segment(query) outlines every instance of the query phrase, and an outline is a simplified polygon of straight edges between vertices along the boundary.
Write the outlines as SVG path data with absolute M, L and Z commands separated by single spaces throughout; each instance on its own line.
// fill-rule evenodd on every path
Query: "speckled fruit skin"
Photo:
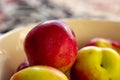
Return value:
M 120 57 L 118 53 L 114 50 L 110 48 L 101 48 L 93 46 L 87 46 L 89 47 L 85 47 L 80 49 L 75 63 L 71 69 L 71 80 L 120 80 Z
M 38 25 L 31 30 L 26 37 L 25 41 L 25 45 L 24 46 L 27 57 L 30 64 L 31 65 L 48 65 L 56 68 L 64 72 L 65 72 L 70 69 L 74 62 L 77 56 L 78 47 L 75 36 L 74 32 L 70 29 L 70 27 L 63 22 L 61 21 L 55 20 L 51 20 L 42 23 Z
M 31 67 L 30 67 L 23 69 L 19 71 L 14 74 L 13 75 L 10 80 L 68 80 L 68 79 L 63 72 L 60 71 L 55 68 L 48 66 L 33 66 Z

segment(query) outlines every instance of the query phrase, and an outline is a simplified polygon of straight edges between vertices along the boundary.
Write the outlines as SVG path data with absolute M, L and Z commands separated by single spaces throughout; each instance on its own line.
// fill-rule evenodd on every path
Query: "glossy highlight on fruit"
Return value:
M 56 68 L 64 72 L 65 72 L 70 69 L 74 62 L 77 56 L 78 47 L 77 44 L 74 32 L 72 30 L 68 25 L 61 21 L 57 20 L 49 20 L 51 21 L 46 21 L 42 23 L 41 23 L 33 28 L 27 35 L 25 40 L 25 44 L 24 46 L 27 57 L 29 62 L 31 66 L 36 65 L 48 65 Z
M 31 67 L 30 67 L 23 69 L 19 71 L 14 74 L 13 75 L 10 80 L 68 80 L 68 78 L 64 75 L 65 74 L 60 71 L 52 67 L 48 66 L 33 66 Z
M 79 51 L 79 53 L 77 57 L 76 61 L 72 68 L 70 74 L 71 72 L 71 79 L 74 80 L 120 80 L 120 57 L 118 53 L 114 50 L 110 48 L 102 48 L 94 46 L 90 46 L 82 48 Z

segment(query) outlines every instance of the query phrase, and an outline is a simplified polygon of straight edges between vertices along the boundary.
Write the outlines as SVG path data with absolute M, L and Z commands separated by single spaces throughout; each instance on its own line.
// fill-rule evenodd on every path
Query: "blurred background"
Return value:
M 0 34 L 4 33 L 19 26 L 21 26 L 27 24 L 34 23 L 47 20 L 54 19 L 64 19 L 68 18 L 87 19 L 107 20 L 114 21 L 119 21 L 120 23 L 120 0 L 0 0 Z

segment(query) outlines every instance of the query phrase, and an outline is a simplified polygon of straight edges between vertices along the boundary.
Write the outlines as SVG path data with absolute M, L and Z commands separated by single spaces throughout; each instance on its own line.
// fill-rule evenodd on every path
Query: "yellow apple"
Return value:
M 68 79 L 65 75 L 65 74 L 58 70 L 52 67 L 46 66 L 31 66 L 33 67 L 29 67 L 19 71 L 14 74 L 13 75 L 10 80 L 68 80 Z
M 120 80 L 120 55 L 114 50 L 110 48 L 101 48 L 93 46 L 87 46 L 89 47 L 85 47 L 79 50 L 79 53 L 77 57 L 76 61 L 71 70 L 71 76 L 72 80 Z

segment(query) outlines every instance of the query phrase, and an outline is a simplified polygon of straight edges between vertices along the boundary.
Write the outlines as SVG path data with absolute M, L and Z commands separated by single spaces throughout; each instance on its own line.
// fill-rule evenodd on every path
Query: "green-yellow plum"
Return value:
M 33 66 L 31 67 L 30 67 L 23 69 L 19 71 L 14 74 L 13 75 L 10 80 L 68 80 L 68 79 L 64 73 L 60 71 L 55 68 L 48 66 Z
M 71 76 L 72 80 L 120 80 L 120 57 L 118 53 L 114 50 L 110 48 L 101 48 L 93 46 L 87 46 L 89 47 L 85 47 L 81 49 L 78 51 L 78 55 L 76 61 L 71 70 Z

